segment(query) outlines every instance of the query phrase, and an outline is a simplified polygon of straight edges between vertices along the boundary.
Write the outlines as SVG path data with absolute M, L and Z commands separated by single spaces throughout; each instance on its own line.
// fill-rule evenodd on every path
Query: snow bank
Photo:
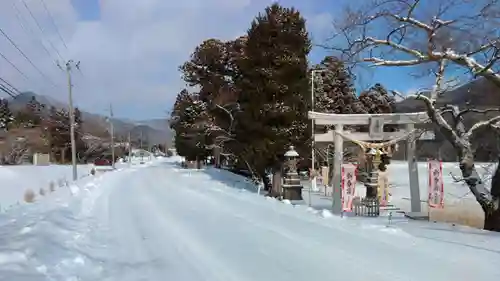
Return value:
M 55 165 L 43 166 L 21 165 L 19 166 L 0 166 L 0 210 L 4 211 L 8 209 L 12 206 L 23 202 L 23 196 L 26 190 L 30 189 L 34 191 L 35 194 L 39 194 L 40 189 L 44 189 L 47 194 L 50 193 L 50 185 L 53 184 L 56 188 L 59 186 L 65 186 L 67 182 L 71 181 L 72 177 L 72 166 L 68 165 Z M 78 174 L 80 178 L 88 176 L 93 165 L 78 165 Z
M 4 246 L 0 248 L 0 280 L 98 280 L 104 269 L 97 262 L 91 266 L 93 261 L 88 259 L 89 255 L 81 245 L 95 245 L 99 242 L 88 236 L 94 232 L 92 223 L 84 219 L 91 215 L 96 207 L 96 202 L 103 192 L 99 189 L 101 180 L 110 174 L 102 174 L 97 176 L 83 178 L 74 183 L 70 183 L 68 188 L 60 188 L 42 200 L 12 208 L 6 213 L 0 215 L 0 244 Z M 96 255 L 96 249 L 88 250 Z M 53 171 L 51 175 L 58 175 Z
M 445 200 L 445 206 L 443 210 L 431 209 L 429 214 L 432 220 L 463 224 L 476 227 L 482 227 L 484 215 L 481 208 L 469 190 L 468 186 L 462 182 L 456 182 L 453 177 L 461 178 L 461 172 L 457 163 L 443 163 L 443 173 Z M 389 177 L 389 182 L 392 194 L 390 203 L 404 211 L 411 211 L 409 176 L 408 165 L 406 161 L 393 161 L 388 165 Z M 424 213 L 428 211 L 427 201 L 428 193 L 428 171 L 427 162 L 418 162 L 418 168 L 421 208 Z M 326 196 L 320 192 L 312 192 L 311 201 L 311 205 L 318 210 L 331 208 L 331 196 Z M 497 166 L 493 163 L 475 163 L 479 173 L 485 182 L 487 187 L 489 187 L 491 174 Z M 356 186 L 356 196 L 364 197 L 367 192 L 363 184 L 359 183 Z M 309 202 L 309 193 L 310 181 L 303 181 L 305 189 L 303 195 L 305 199 L 303 203 Z
M 17 166 L 0 166 L 0 212 L 6 211 L 15 205 L 24 203 L 24 195 L 27 190 L 31 190 L 40 198 L 39 192 L 43 188 L 46 197 L 51 193 L 51 185 L 56 189 L 63 187 L 68 187 L 71 192 L 78 192 L 70 183 L 72 180 L 72 165 L 53 165 L 45 166 L 19 165 Z M 131 165 L 148 165 L 160 161 L 179 161 L 179 157 L 151 159 L 144 157 L 132 157 L 131 161 Z M 89 176 L 94 164 L 86 164 L 84 165 L 78 165 L 78 174 L 79 180 Z M 116 168 L 128 167 L 129 163 L 125 162 L 116 162 Z
M 259 191 L 259 187 L 253 182 L 249 179 L 240 175 L 238 175 L 226 170 L 213 168 L 212 167 L 208 167 L 200 170 L 210 178 L 220 182 L 230 187 L 235 188 L 240 190 L 244 190 L 256 193 Z

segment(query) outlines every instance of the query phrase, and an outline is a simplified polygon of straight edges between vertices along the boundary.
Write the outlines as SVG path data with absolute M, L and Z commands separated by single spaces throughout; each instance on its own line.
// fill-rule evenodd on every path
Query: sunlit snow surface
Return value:
M 445 208 L 454 207 L 466 208 L 469 213 L 482 215 L 482 210 L 476 201 L 466 184 L 461 181 L 457 181 L 460 177 L 461 173 L 457 163 L 443 163 L 443 175 L 445 202 Z M 411 211 L 410 204 L 409 171 L 407 162 L 401 161 L 392 161 L 388 167 L 389 175 L 388 173 L 391 196 L 391 203 L 404 211 Z M 418 167 L 419 183 L 421 206 L 422 212 L 427 212 L 428 184 L 428 167 L 426 162 L 419 162 Z M 497 165 L 493 163 L 476 163 L 477 171 L 483 178 L 487 187 L 489 188 L 492 174 Z M 332 204 L 330 196 L 325 196 L 323 189 L 322 192 L 313 192 L 311 202 L 314 207 L 319 209 L 330 208 Z M 363 184 L 358 183 L 356 187 L 356 195 L 363 197 L 367 194 Z M 309 203 L 309 192 L 310 182 L 304 180 L 303 184 L 306 189 L 303 193 L 306 201 L 302 203 Z
M 173 159 L 155 161 L 149 164 L 122 168 L 118 171 L 80 180 L 72 193 L 61 190 L 33 204 L 17 206 L 0 215 L 0 280 L 136 280 L 237 281 L 326 280 L 438 280 L 492 280 L 500 278 L 500 236 L 479 230 L 435 224 L 410 222 L 397 217 L 389 227 L 386 218 L 368 219 L 337 217 L 325 210 L 318 210 L 302 205 L 286 204 L 257 195 L 253 186 L 240 177 L 221 170 L 186 170 L 178 168 Z

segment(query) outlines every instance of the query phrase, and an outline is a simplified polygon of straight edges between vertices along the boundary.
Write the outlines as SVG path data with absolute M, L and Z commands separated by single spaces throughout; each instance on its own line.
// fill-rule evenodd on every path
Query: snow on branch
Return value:
M 417 1 L 387 1 L 373 0 L 371 4 L 363 5 L 358 10 L 347 8 L 344 14 L 344 18 L 335 23 L 336 32 L 332 38 L 342 37 L 347 44 L 339 48 L 338 40 L 325 48 L 341 52 L 346 60 L 355 64 L 361 62 L 368 62 L 372 66 L 416 66 L 432 62 L 439 63 L 444 60 L 451 62 L 455 66 L 464 68 L 475 77 L 481 76 L 500 86 L 500 39 L 496 31 L 498 24 L 497 16 L 500 11 L 498 0 L 472 1 L 462 0 L 436 1 L 435 6 L 440 7 L 435 11 L 429 11 L 432 8 Z M 462 5 L 466 14 L 450 19 L 450 10 Z M 427 19 L 420 19 L 416 16 L 430 13 L 435 15 Z M 417 8 L 421 13 L 416 13 Z
M 492 201 L 492 196 L 489 190 L 485 186 L 477 171 L 474 166 L 474 153 L 471 142 L 472 135 L 480 129 L 497 124 L 500 120 L 500 116 L 491 119 L 487 121 L 477 123 L 473 126 L 462 136 L 457 131 L 448 124 L 441 114 L 440 110 L 436 109 L 432 100 L 424 95 L 417 95 L 415 98 L 424 102 L 426 106 L 426 110 L 432 122 L 438 127 L 440 131 L 445 137 L 456 149 L 461 159 L 460 166 L 462 171 L 463 181 L 468 185 L 470 190 L 480 204 L 486 209 Z
M 465 133 L 463 138 L 467 141 L 469 142 L 474 133 L 478 131 L 487 127 L 495 129 L 497 129 L 499 125 L 500 121 L 500 116 L 496 116 L 488 120 L 476 123 Z

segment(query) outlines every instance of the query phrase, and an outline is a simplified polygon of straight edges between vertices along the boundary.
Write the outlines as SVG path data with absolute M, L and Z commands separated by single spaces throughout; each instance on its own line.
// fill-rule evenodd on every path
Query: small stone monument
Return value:
M 301 192 L 303 187 L 300 182 L 300 178 L 297 169 L 297 161 L 299 154 L 295 151 L 293 146 L 290 146 L 288 151 L 284 154 L 285 158 L 285 172 L 283 186 L 283 199 L 294 200 L 303 200 Z

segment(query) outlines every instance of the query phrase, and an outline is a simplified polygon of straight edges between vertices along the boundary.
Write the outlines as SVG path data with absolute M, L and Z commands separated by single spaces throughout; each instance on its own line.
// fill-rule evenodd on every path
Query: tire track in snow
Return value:
M 368 270 L 357 273 L 362 274 L 361 279 L 368 278 L 371 280 L 386 280 L 387 277 L 391 280 L 406 280 L 406 274 L 400 275 L 393 273 L 391 268 L 386 268 L 382 265 L 373 266 L 373 258 L 360 255 L 352 251 L 352 248 L 339 247 L 335 247 L 324 242 L 311 239 L 311 233 L 304 235 L 299 231 L 280 226 L 280 223 L 264 223 L 269 219 L 269 215 L 273 215 L 274 209 L 269 210 L 270 205 L 265 206 L 259 205 L 260 209 L 254 209 L 260 213 L 265 208 L 268 212 L 261 216 L 255 219 L 241 211 L 236 207 L 226 207 L 227 200 L 221 200 L 220 195 L 225 195 L 232 200 L 237 200 L 244 204 L 253 203 L 251 200 L 241 200 L 238 193 L 233 196 L 219 190 L 212 192 L 215 189 L 205 184 L 202 189 L 190 184 L 180 188 L 187 196 L 200 198 L 200 202 L 207 203 L 222 211 L 229 217 L 233 217 L 238 221 L 243 221 L 252 227 L 268 233 L 274 236 L 272 240 L 279 241 L 284 239 L 289 240 L 289 245 L 293 245 L 297 249 L 289 254 L 297 254 L 297 251 L 304 254 L 313 253 L 307 257 L 318 262 L 310 264 L 311 268 L 318 267 L 322 261 L 332 260 L 332 253 L 338 257 L 342 257 L 341 262 L 337 257 L 333 259 L 340 263 L 351 264 L 356 264 Z M 289 213 L 283 213 L 281 217 L 286 217 L 303 222 Z M 320 226 L 311 221 L 307 221 L 312 226 Z M 286 252 L 286 249 L 280 248 L 281 252 Z M 342 238 L 349 238 L 351 237 L 343 235 Z M 345 240 L 342 245 L 350 242 Z M 338 277 L 330 276 L 333 280 Z M 325 271 L 330 272 L 330 267 Z M 234 204 L 238 206 L 242 206 L 242 204 Z
M 359 278 L 364 279 L 369 277 L 373 278 L 377 275 L 378 267 L 370 267 L 369 262 L 374 260 L 360 257 L 339 248 L 334 249 L 304 236 L 300 235 L 288 228 L 280 227 L 275 224 L 265 223 L 266 217 L 254 219 L 242 212 L 238 212 L 236 208 L 226 207 L 227 201 L 219 200 L 220 194 L 206 194 L 191 185 L 202 185 L 206 188 L 211 188 L 201 181 L 191 183 L 181 186 L 166 188 L 155 186 L 149 188 L 156 193 L 155 198 L 170 198 L 169 202 L 174 203 L 189 198 L 190 206 L 199 206 L 194 209 L 200 217 L 216 213 L 226 224 L 228 223 L 237 228 L 244 226 L 246 232 L 242 232 L 237 238 L 241 241 L 252 242 L 253 246 L 261 249 L 253 252 L 260 252 L 260 257 L 265 259 L 263 266 L 275 267 L 279 265 L 275 270 L 288 278 L 295 280 L 311 278 L 308 273 L 312 268 L 321 273 L 322 280 L 334 280 L 339 278 L 331 274 L 331 266 L 324 262 L 331 260 L 339 263 L 339 267 L 343 264 L 347 265 L 355 263 L 372 270 L 356 272 Z M 389 277 L 393 280 L 399 280 L 400 276 L 386 272 L 378 272 L 381 281 Z M 238 231 L 233 230 L 234 233 L 225 233 L 221 232 L 217 235 L 237 235 Z M 171 174 L 171 180 L 177 183 L 181 180 L 174 179 L 180 175 Z M 221 257 L 231 264 L 231 257 Z M 233 266 L 237 267 L 241 263 L 235 259 Z M 175 192 L 175 198 L 171 197 Z M 200 210 L 201 205 L 204 211 Z M 342 255 L 342 259 L 338 258 Z M 279 258 L 282 256 L 287 258 Z
M 220 262 L 220 257 L 196 235 L 195 235 L 186 227 L 185 223 L 178 219 L 176 212 L 184 210 L 167 208 L 164 201 L 150 191 L 158 186 L 158 177 L 149 177 L 147 182 L 141 183 L 149 187 L 147 190 L 134 190 L 140 197 L 141 204 L 144 208 L 142 211 L 150 214 L 150 219 L 148 223 L 139 223 L 137 227 L 142 228 L 153 241 L 160 241 L 163 243 L 154 248 L 159 255 L 163 254 L 162 258 L 164 263 L 174 263 L 177 267 L 170 267 L 169 271 L 164 269 L 163 276 L 176 276 L 175 280 L 182 280 L 178 277 L 183 276 L 185 280 L 209 280 L 248 281 L 253 280 L 234 272 L 231 268 Z M 174 258 L 183 260 L 177 263 Z
M 436 270 L 444 278 L 450 278 L 450 276 L 464 277 L 463 273 L 456 272 L 454 268 L 463 264 L 471 264 L 467 257 L 459 255 L 450 256 L 448 252 L 439 256 L 430 245 L 440 243 L 434 243 L 413 237 L 402 237 L 381 232 L 359 227 L 352 225 L 348 228 L 339 227 L 334 225 L 325 225 L 329 221 L 323 219 L 320 223 L 313 221 L 314 217 L 306 218 L 297 212 L 294 216 L 293 209 L 285 210 L 285 206 L 273 208 L 273 204 L 264 204 L 270 202 L 255 200 L 257 195 L 244 192 L 238 192 L 233 188 L 209 179 L 204 174 L 194 174 L 184 177 L 189 184 L 183 188 L 192 190 L 191 195 L 196 196 L 200 194 L 205 194 L 205 201 L 212 200 L 212 205 L 225 206 L 227 211 L 238 210 L 240 206 L 248 203 L 258 208 L 252 209 L 258 212 L 262 212 L 261 220 L 266 220 L 274 212 L 278 212 L 286 218 L 293 220 L 300 220 L 312 226 L 318 224 L 338 233 L 338 229 L 348 234 L 343 236 L 343 244 L 337 243 L 336 247 L 330 247 L 331 251 L 336 252 L 340 247 L 349 245 L 345 251 L 350 251 L 354 259 L 362 259 L 366 257 L 366 247 L 360 247 L 359 242 L 364 240 L 370 242 L 369 248 L 375 253 L 384 253 L 384 264 L 387 264 L 386 278 L 390 278 L 387 273 L 392 271 L 400 272 L 392 280 L 398 276 L 408 276 L 407 272 L 414 271 L 414 263 L 420 263 L 434 267 L 439 266 Z M 412 251 L 412 262 L 401 263 L 400 257 L 407 256 L 408 251 Z M 426 271 L 418 271 L 411 277 L 427 278 L 430 273 Z M 220 196 L 239 201 L 231 207 L 223 205 L 231 201 L 220 200 Z M 302 229 L 294 229 L 295 233 L 302 233 L 302 238 L 305 242 L 310 236 Z M 366 258 L 367 264 L 381 257 L 374 255 L 370 258 Z M 330 241 L 324 239 L 324 247 L 328 247 Z M 393 268 L 390 264 L 399 264 L 398 268 Z M 282 225 L 283 221 L 280 221 L 274 225 Z M 380 239 L 385 234 L 385 241 Z M 213 187 L 218 185 L 224 188 Z M 456 252 L 459 248 L 453 248 Z M 285 231 L 281 229 L 276 232 Z M 344 223 L 343 220 L 337 223 Z M 373 233 L 378 235 L 373 237 Z M 350 228 L 351 232 L 347 233 Z M 436 273 L 432 277 L 436 277 Z

